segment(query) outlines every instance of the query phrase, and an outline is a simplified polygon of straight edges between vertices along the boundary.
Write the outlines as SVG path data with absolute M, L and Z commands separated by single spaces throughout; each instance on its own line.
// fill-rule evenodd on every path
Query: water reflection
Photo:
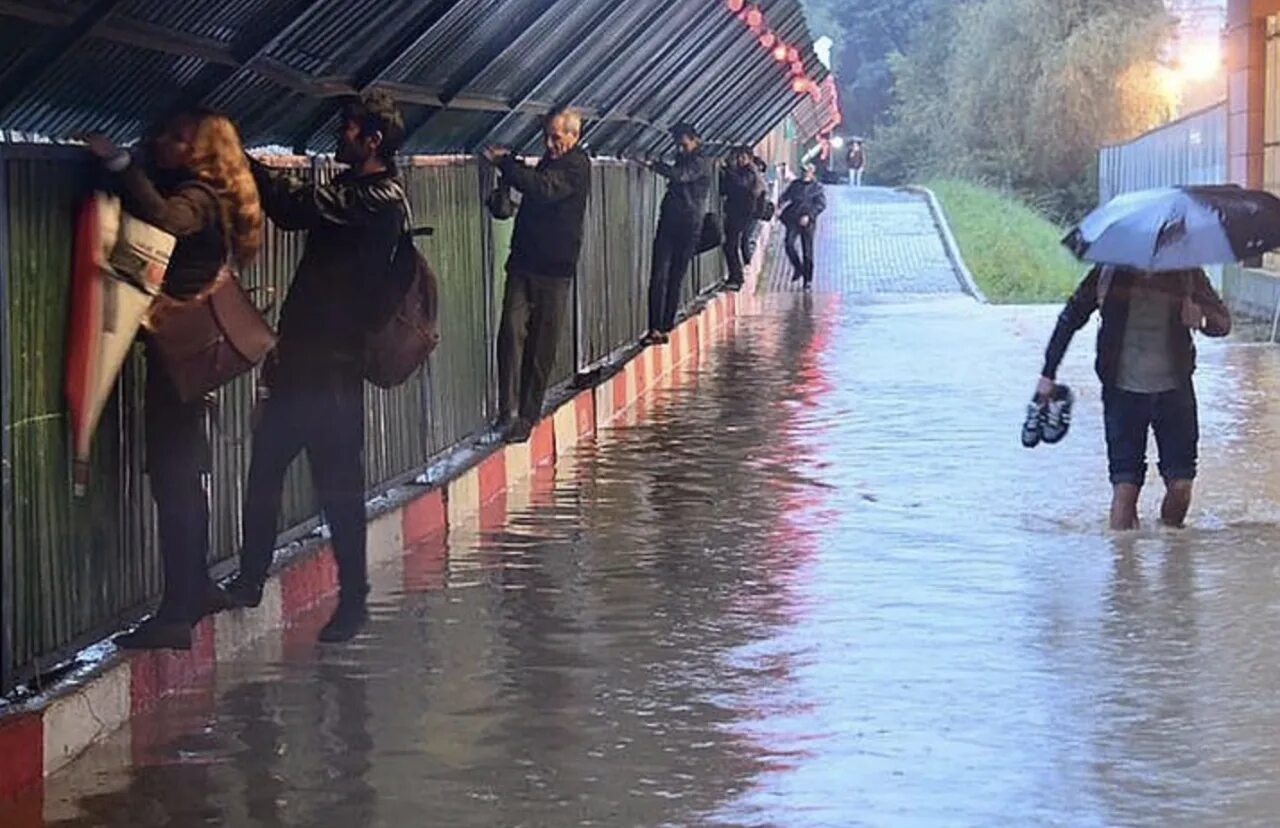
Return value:
M 1190 531 L 1112 538 L 1102 528 L 1107 491 L 1099 406 L 1087 347 L 1077 347 L 1064 371 L 1081 393 L 1077 425 L 1064 445 L 1030 453 L 1017 446 L 1018 412 L 1053 310 L 980 309 L 958 299 L 870 306 L 823 295 L 769 297 L 709 359 L 650 402 L 641 423 L 611 429 L 517 499 L 506 521 L 451 537 L 447 558 L 427 545 L 382 579 L 371 634 L 349 650 L 320 651 L 313 645 L 316 617 L 219 668 L 216 688 L 168 704 L 48 783 L 45 818 L 57 825 L 894 825 L 1269 825 L 1280 808 L 1280 718 L 1276 528 L 1280 515 L 1280 352 L 1236 344 L 1205 348 L 1201 384 L 1205 413 L 1204 473 Z

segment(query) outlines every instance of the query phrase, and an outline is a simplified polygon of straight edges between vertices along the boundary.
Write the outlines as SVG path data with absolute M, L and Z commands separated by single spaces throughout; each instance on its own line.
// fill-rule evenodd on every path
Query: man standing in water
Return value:
M 1036 396 L 1045 401 L 1054 391 L 1054 378 L 1074 333 L 1084 326 L 1095 310 L 1100 310 L 1101 326 L 1098 338 L 1096 369 L 1102 383 L 1106 438 L 1113 495 L 1110 518 L 1113 531 L 1138 529 L 1138 499 L 1146 478 L 1148 433 L 1153 430 L 1159 450 L 1159 469 L 1167 487 L 1160 518 L 1169 527 L 1183 527 L 1190 506 L 1198 456 L 1198 410 L 1192 377 L 1195 369 L 1194 331 L 1213 337 L 1224 337 L 1231 331 L 1230 313 L 1202 270 L 1151 273 L 1123 267 L 1097 266 L 1092 269 L 1063 309 L 1048 346 Z

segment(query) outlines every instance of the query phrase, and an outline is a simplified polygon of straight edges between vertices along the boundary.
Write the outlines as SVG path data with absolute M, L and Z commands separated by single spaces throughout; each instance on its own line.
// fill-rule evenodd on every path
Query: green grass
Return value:
M 1004 304 L 1027 303 L 1055 303 L 1063 300 L 1075 289 L 1085 269 L 1059 242 L 1065 231 L 1013 197 L 990 188 L 962 181 L 945 179 L 928 182 L 926 186 L 938 196 L 966 263 L 979 287 L 991 302 Z

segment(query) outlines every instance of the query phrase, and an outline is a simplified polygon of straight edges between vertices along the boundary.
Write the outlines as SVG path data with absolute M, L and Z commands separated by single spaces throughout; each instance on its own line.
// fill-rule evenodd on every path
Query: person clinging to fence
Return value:
M 117 181 L 125 211 L 177 238 L 161 287 L 166 296 L 189 301 L 213 283 L 228 259 L 240 267 L 252 261 L 263 243 L 263 217 L 257 189 L 246 162 L 237 129 L 229 119 L 212 111 L 194 110 L 178 113 L 151 131 L 145 164 L 100 135 L 86 136 L 90 152 L 102 159 Z M 206 431 L 206 400 L 183 401 L 153 339 L 147 341 L 144 409 L 145 460 L 158 515 L 158 529 L 164 581 L 162 601 L 154 615 L 135 630 L 117 637 L 115 643 L 126 649 L 190 649 L 192 627 L 217 605 L 217 592 L 208 575 L 209 506 L 200 476 L 210 469 L 211 453 Z
M 730 155 L 729 162 L 722 170 L 720 180 L 720 194 L 724 201 L 725 239 L 723 247 L 728 269 L 727 287 L 732 290 L 738 290 L 743 286 L 745 266 L 750 260 L 751 255 L 749 234 L 760 210 L 760 199 L 766 194 L 764 181 L 755 165 L 753 155 L 749 147 L 736 147 Z
M 697 250 L 714 172 L 713 161 L 704 155 L 698 131 L 689 123 L 678 123 L 670 131 L 678 149 L 673 163 L 655 162 L 649 168 L 669 182 L 662 203 L 654 242 L 649 292 L 649 330 L 644 339 L 645 344 L 660 344 L 668 341 L 679 308 L 683 283 Z
M 258 606 L 273 557 L 284 481 L 290 464 L 305 449 L 324 516 L 330 527 L 340 586 L 339 606 L 320 634 L 321 641 L 336 642 L 353 638 L 366 622 L 367 574 L 364 455 L 365 427 L 363 358 L 378 281 L 385 278 L 407 222 L 406 193 L 393 160 L 406 134 L 403 117 L 394 101 L 384 93 L 372 93 L 342 106 L 337 133 L 336 160 L 348 168 L 329 183 L 304 182 L 254 161 L 253 168 L 267 214 L 281 230 L 306 232 L 305 247 L 280 315 L 278 348 L 264 373 L 253 437 L 253 453 L 245 491 L 240 572 L 226 590 L 227 603 L 234 607 Z
M 1196 359 L 1193 331 L 1217 338 L 1230 334 L 1231 314 L 1202 269 L 1154 272 L 1128 267 L 1097 265 L 1087 274 L 1061 313 L 1049 343 L 1036 393 L 1037 400 L 1046 401 L 1056 392 L 1055 376 L 1074 334 L 1085 325 L 1096 309 L 1101 315 L 1095 368 L 1101 382 L 1110 477 L 1113 488 L 1110 525 L 1117 532 L 1139 528 L 1138 500 L 1147 475 L 1148 433 L 1153 431 L 1159 448 L 1159 469 L 1166 486 L 1160 521 L 1171 527 L 1182 527 L 1190 507 L 1198 460 L 1198 407 L 1193 380 Z
M 544 124 L 544 154 L 535 167 L 520 163 L 506 147 L 489 147 L 482 153 L 486 160 L 500 169 L 503 183 L 521 194 L 506 270 L 506 283 L 497 342 L 498 400 L 497 432 L 512 442 L 528 441 L 535 423 L 541 417 L 545 393 L 566 322 L 583 239 L 583 229 L 591 183 L 591 161 L 580 146 L 581 118 L 571 111 L 557 111 L 548 116 Z
M 785 228 L 785 251 L 794 269 L 792 281 L 802 281 L 805 288 L 811 287 L 814 276 L 814 241 L 818 218 L 826 207 L 824 188 L 817 180 L 815 165 L 805 164 L 802 177 L 792 181 L 779 201 L 784 205 L 779 218 Z

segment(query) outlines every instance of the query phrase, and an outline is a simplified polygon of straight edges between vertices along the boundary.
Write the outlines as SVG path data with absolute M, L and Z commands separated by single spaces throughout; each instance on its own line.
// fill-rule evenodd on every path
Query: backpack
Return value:
M 438 317 L 439 306 L 437 277 L 426 259 L 416 248 L 413 237 L 431 235 L 432 228 L 410 229 L 407 224 L 397 244 L 390 263 L 386 291 L 380 296 L 382 308 L 370 327 L 366 339 L 363 360 L 363 372 L 366 379 L 380 388 L 389 389 L 404 383 L 427 359 L 439 342 Z

